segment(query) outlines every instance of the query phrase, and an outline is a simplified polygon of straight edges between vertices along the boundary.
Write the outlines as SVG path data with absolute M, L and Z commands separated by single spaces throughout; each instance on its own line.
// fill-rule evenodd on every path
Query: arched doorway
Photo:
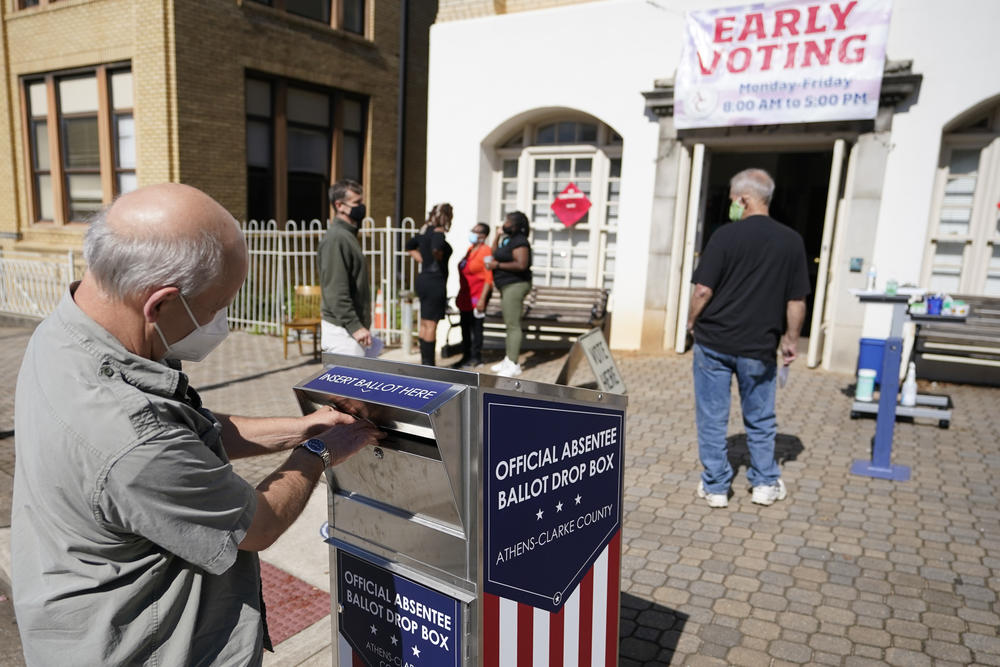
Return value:
M 521 210 L 531 219 L 534 282 L 541 285 L 609 288 L 613 286 L 616 263 L 619 218 L 618 209 L 621 185 L 622 139 L 613 129 L 591 116 L 564 111 L 556 116 L 549 114 L 521 124 L 503 135 L 496 145 L 490 208 L 492 220 L 500 221 L 508 211 Z M 586 215 L 571 226 L 564 225 L 552 212 L 551 205 L 557 195 L 573 182 L 593 204 Z

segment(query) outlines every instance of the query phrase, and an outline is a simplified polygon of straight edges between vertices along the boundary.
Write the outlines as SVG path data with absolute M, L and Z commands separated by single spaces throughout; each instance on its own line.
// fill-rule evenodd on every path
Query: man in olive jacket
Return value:
M 368 270 L 357 236 L 358 230 L 366 215 L 362 186 L 354 180 L 344 179 L 330 187 L 329 198 L 335 212 L 335 217 L 318 249 L 317 256 L 322 292 L 322 306 L 321 345 L 324 352 L 363 356 L 366 348 L 372 345 L 370 292 Z

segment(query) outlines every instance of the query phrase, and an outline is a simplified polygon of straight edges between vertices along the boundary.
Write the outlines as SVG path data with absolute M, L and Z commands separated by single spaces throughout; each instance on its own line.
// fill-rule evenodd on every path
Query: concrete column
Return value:
M 674 224 L 684 224 L 682 219 L 679 223 L 674 219 L 677 190 L 677 175 L 680 162 L 679 157 L 683 152 L 677 139 L 672 117 L 660 117 L 652 212 L 648 250 L 648 267 L 641 342 L 641 350 L 660 351 L 664 349 L 664 336 L 668 301 L 677 297 L 668 293 L 668 284 L 673 259 L 671 255 Z M 686 197 L 686 193 L 680 193 L 680 197 Z
M 824 341 L 822 367 L 828 370 L 853 373 L 856 364 L 865 311 L 857 299 L 847 291 L 853 288 L 864 289 L 867 271 L 872 261 L 890 143 L 890 131 L 883 130 L 860 135 L 849 160 L 841 215 L 839 215 L 831 264 L 831 278 L 827 300 L 827 321 L 831 324 Z M 854 273 L 848 271 L 851 257 L 863 257 L 862 271 Z

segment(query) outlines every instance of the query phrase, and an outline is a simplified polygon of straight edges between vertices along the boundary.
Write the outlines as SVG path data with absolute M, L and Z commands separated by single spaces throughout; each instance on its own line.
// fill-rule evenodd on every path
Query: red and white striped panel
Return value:
M 611 667 L 617 665 L 620 561 L 620 530 L 614 536 L 558 613 L 551 613 L 527 605 L 486 593 L 483 602 L 483 667 Z

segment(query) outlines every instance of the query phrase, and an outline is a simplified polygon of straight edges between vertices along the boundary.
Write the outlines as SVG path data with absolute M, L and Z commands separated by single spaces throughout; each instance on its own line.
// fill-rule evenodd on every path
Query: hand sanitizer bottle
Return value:
M 868 270 L 867 274 L 867 278 L 866 291 L 871 292 L 875 291 L 876 287 L 876 280 L 877 274 L 876 269 L 873 264 Z
M 915 375 L 915 363 L 910 361 L 905 380 L 902 386 L 901 392 L 900 405 L 909 407 L 916 406 L 917 386 Z

